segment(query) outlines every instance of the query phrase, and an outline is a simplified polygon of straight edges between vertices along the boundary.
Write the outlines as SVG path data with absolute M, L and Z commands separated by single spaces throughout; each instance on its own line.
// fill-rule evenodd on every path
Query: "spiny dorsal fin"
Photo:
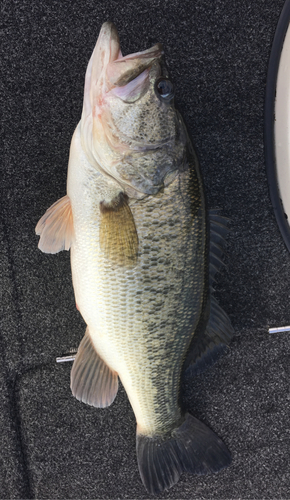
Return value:
M 227 224 L 229 223 L 229 219 L 219 215 L 217 210 L 209 210 L 210 234 L 209 262 L 209 282 L 211 289 L 214 282 L 216 273 L 218 272 L 223 264 L 222 258 L 224 251 L 225 239 L 229 231 Z
M 69 250 L 73 241 L 74 237 L 73 219 L 70 198 L 66 195 L 51 206 L 45 213 L 39 221 L 35 229 L 36 234 L 41 236 L 37 247 L 43 252 L 54 254 L 64 250 Z
M 93 344 L 87 327 L 86 333 L 80 344 L 71 372 L 71 386 L 72 394 L 79 400 L 90 405 L 101 408 L 111 405 L 115 398 L 118 390 L 118 377 L 117 373 L 112 371 L 98 355 Z
M 226 349 L 232 338 L 234 333 L 229 317 L 219 305 L 214 297 L 210 294 L 205 312 L 205 316 L 208 320 L 205 326 L 201 327 L 194 335 L 192 342 L 184 367 L 191 375 L 197 375 L 216 362 Z
M 138 251 L 138 238 L 133 216 L 130 208 L 128 204 L 128 196 L 121 192 L 114 199 L 109 202 L 104 201 L 100 203 L 100 211 L 101 215 L 100 226 L 100 247 L 106 258 L 121 266 L 128 266 L 136 264 Z

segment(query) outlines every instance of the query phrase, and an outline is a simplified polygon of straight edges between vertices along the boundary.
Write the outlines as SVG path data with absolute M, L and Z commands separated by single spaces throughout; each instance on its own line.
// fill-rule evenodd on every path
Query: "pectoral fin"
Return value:
M 118 375 L 110 369 L 97 353 L 92 342 L 89 332 L 87 327 L 86 333 L 80 344 L 71 372 L 71 386 L 72 394 L 79 400 L 90 405 L 101 408 L 109 406 L 115 399 L 118 389 Z
M 69 250 L 73 241 L 74 237 L 73 218 L 71 204 L 69 197 L 66 195 L 51 206 L 45 213 L 39 221 L 35 229 L 36 234 L 40 236 L 38 247 L 42 252 L 54 254 L 64 250 Z
M 121 192 L 110 202 L 101 201 L 100 206 L 101 219 L 100 222 L 100 247 L 106 258 L 121 266 L 134 266 L 137 260 L 138 248 L 138 238 L 133 216 L 130 208 L 128 204 L 128 197 Z

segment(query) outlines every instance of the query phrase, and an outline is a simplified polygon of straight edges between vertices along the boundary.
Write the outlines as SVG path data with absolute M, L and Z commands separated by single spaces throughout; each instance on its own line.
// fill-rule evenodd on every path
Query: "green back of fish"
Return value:
M 127 360 L 127 365 L 132 373 L 128 395 L 134 408 L 137 399 L 142 408 L 143 418 L 142 424 L 138 422 L 139 430 L 147 434 L 163 434 L 173 428 L 182 414 L 178 404 L 182 366 L 190 343 L 200 319 L 208 287 L 208 242 L 204 195 L 196 158 L 190 146 L 187 156 L 178 176 L 163 192 L 132 204 L 131 208 L 137 229 L 139 241 L 139 252 L 138 263 L 133 274 L 138 277 L 140 288 L 137 292 L 138 307 L 132 307 L 143 323 L 141 330 L 130 333 L 130 348 L 124 349 L 124 355 Z M 139 360 L 134 360 L 130 353 L 133 345 L 135 352 L 140 352 Z M 126 376 L 123 382 L 126 389 Z M 139 369 L 135 366 L 138 361 Z

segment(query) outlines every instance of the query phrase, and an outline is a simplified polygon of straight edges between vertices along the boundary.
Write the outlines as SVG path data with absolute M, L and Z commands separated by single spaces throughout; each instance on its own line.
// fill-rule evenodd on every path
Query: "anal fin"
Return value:
M 69 250 L 73 241 L 74 237 L 73 218 L 71 204 L 69 197 L 66 195 L 51 206 L 40 219 L 35 229 L 36 234 L 40 236 L 38 247 L 42 252 L 53 254 L 63 250 Z
M 117 373 L 111 370 L 96 352 L 91 339 L 88 328 L 87 327 L 86 333 L 80 344 L 71 372 L 71 386 L 72 394 L 79 400 L 85 403 L 96 407 L 103 408 L 111 405 L 115 398 L 118 390 L 118 377 Z

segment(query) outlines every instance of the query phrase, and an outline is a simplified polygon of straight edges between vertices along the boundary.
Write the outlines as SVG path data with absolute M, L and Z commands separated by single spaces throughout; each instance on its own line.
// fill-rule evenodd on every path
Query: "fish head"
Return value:
M 160 43 L 144 51 L 122 56 L 117 29 L 112 22 L 103 24 L 86 72 L 83 109 L 81 123 L 81 136 L 82 146 L 90 163 L 104 174 L 112 178 L 120 184 L 128 196 L 138 198 L 157 193 L 176 174 L 184 152 L 186 135 L 182 121 L 174 106 L 174 90 L 163 60 L 163 49 Z

